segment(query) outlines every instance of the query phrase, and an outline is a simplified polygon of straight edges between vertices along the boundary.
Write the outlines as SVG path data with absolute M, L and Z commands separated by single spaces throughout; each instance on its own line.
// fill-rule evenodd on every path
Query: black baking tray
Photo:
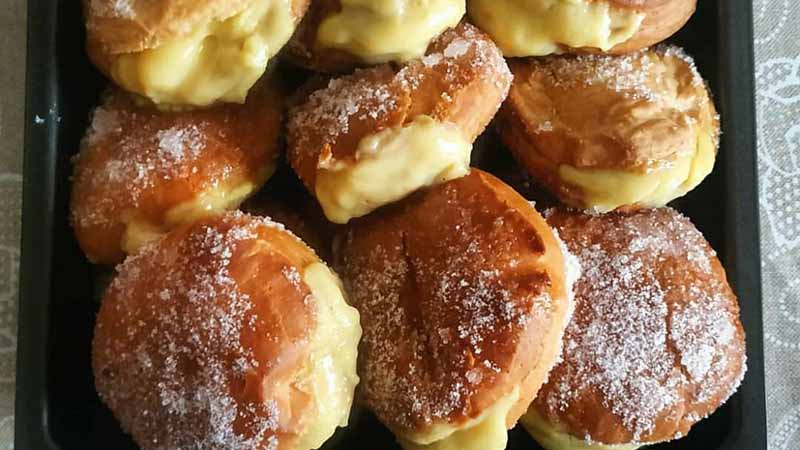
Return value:
M 56 1 L 29 0 L 22 242 L 15 431 L 17 449 L 86 450 L 123 450 L 136 448 L 96 397 L 90 369 L 90 342 L 97 305 L 94 299 L 94 270 L 79 251 L 68 223 L 70 157 L 77 149 L 90 111 L 105 83 L 86 58 L 79 2 L 72 0 Z M 721 256 L 741 304 L 742 319 L 747 335 L 748 372 L 738 393 L 710 418 L 698 424 L 686 439 L 651 447 L 655 449 L 740 450 L 766 450 L 766 435 L 756 163 L 753 89 L 752 6 L 749 0 L 700 0 L 698 13 L 673 40 L 693 55 L 702 74 L 708 79 L 722 118 L 722 146 L 715 172 L 697 189 L 675 205 L 695 222 Z M 355 412 L 351 427 L 338 433 L 324 449 L 397 449 L 390 434 L 370 414 Z M 510 432 L 509 450 L 534 450 L 539 448 L 519 427 Z

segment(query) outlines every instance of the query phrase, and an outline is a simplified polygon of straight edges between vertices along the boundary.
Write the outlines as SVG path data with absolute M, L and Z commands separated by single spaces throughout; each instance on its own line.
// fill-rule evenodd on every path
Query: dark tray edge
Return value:
M 747 332 L 748 372 L 740 388 L 741 400 L 747 407 L 747 417 L 739 417 L 737 434 L 731 436 L 731 443 L 744 450 L 767 449 L 764 363 L 763 346 L 762 299 L 756 135 L 754 63 L 752 4 L 749 0 L 729 0 L 719 2 L 720 48 L 719 63 L 722 75 L 718 89 L 722 92 L 742 94 L 720 97 L 723 148 L 734 151 L 726 157 L 723 169 L 727 183 L 725 213 L 725 240 L 726 267 L 740 301 L 741 319 Z
M 58 73 L 54 64 L 57 49 L 56 40 L 57 8 L 43 0 L 28 0 L 27 35 L 25 132 L 23 174 L 23 204 L 19 291 L 15 431 L 15 448 L 59 450 L 48 434 L 47 404 L 45 396 L 47 357 L 45 349 L 48 336 L 48 306 L 51 295 L 51 286 L 55 181 L 53 176 L 58 134 Z M 35 117 L 44 118 L 44 123 L 36 123 Z

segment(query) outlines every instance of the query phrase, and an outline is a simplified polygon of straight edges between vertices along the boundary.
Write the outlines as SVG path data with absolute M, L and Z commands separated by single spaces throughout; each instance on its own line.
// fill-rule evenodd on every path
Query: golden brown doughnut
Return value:
M 465 0 L 432 0 L 420 1 L 404 0 L 388 2 L 384 0 L 320 0 L 312 3 L 307 13 L 287 47 L 289 57 L 295 63 L 313 70 L 332 73 L 350 71 L 353 67 L 392 61 L 400 63 L 423 56 L 430 42 L 443 31 L 457 25 L 466 12 Z
M 249 90 L 266 70 L 268 62 L 287 42 L 308 7 L 309 0 L 168 0 L 155 2 L 144 0 L 83 0 L 87 27 L 87 51 L 94 64 L 123 88 L 146 97 L 158 104 L 177 106 L 205 106 L 219 101 L 243 103 Z
M 117 263 L 144 243 L 175 226 L 202 216 L 237 207 L 248 196 L 259 188 L 274 171 L 282 118 L 282 92 L 272 85 L 253 91 L 245 105 L 219 105 L 203 111 L 162 112 L 148 106 L 140 106 L 127 94 L 118 90 L 110 90 L 95 111 L 80 150 L 75 159 L 71 199 L 71 219 L 79 244 L 92 262 L 107 264 Z
M 575 57 L 552 57 L 512 61 L 511 66 L 515 80 L 497 121 L 500 136 L 524 169 L 565 203 L 574 207 L 603 212 L 611 210 L 661 206 L 691 190 L 709 174 L 713 167 L 719 140 L 719 120 L 705 83 L 697 71 L 691 58 L 675 46 L 660 46 L 654 49 L 623 56 L 588 55 Z
M 541 56 L 564 52 L 620 54 L 640 50 L 663 41 L 679 30 L 695 12 L 697 0 L 467 0 L 468 13 L 473 22 L 490 34 L 507 57 Z
M 493 176 L 474 168 L 467 176 L 425 189 L 351 223 L 335 249 L 337 266 L 354 305 L 359 311 L 364 332 L 359 351 L 359 373 L 361 380 L 356 397 L 396 434 L 401 444 L 408 450 L 452 448 L 463 450 L 504 450 L 508 428 L 512 427 L 534 397 L 560 352 L 561 337 L 571 310 L 571 284 L 579 270 L 550 227 L 528 202 Z
M 331 221 L 341 223 L 368 213 L 381 205 L 398 200 L 421 187 L 461 176 L 468 171 L 471 144 L 492 118 L 506 95 L 512 77 L 499 51 L 485 35 L 467 23 L 442 34 L 429 48 L 426 56 L 396 69 L 388 64 L 359 71 L 352 75 L 331 80 L 325 88 L 316 91 L 290 111 L 288 127 L 288 160 L 306 186 L 317 198 Z
M 92 359 L 97 392 L 142 450 L 171 450 L 179 448 L 259 450 L 307 450 L 321 446 L 337 427 L 346 425 L 357 379 L 356 354 L 360 331 L 357 311 L 347 305 L 338 279 L 304 243 L 272 221 L 253 218 L 239 212 L 231 212 L 178 228 L 120 265 L 118 274 L 105 295 L 97 319 L 92 347 Z
M 737 390 L 745 371 L 745 337 L 739 318 L 739 307 L 715 252 L 689 220 L 672 208 L 642 210 L 629 215 L 617 213 L 595 216 L 565 209 L 550 209 L 544 214 L 584 268 L 575 288 L 575 312 L 565 334 L 562 360 L 554 369 L 522 422 L 546 449 L 598 448 L 602 445 L 630 448 L 679 438 L 686 435 L 695 423 L 712 413 Z

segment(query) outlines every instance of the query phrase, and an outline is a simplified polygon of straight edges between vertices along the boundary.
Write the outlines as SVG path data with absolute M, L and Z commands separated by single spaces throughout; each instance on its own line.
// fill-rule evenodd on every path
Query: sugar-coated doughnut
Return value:
M 111 89 L 95 110 L 79 152 L 75 159 L 71 199 L 71 217 L 74 231 L 82 248 L 92 262 L 108 264 L 120 262 L 126 253 L 132 253 L 143 244 L 181 223 L 236 207 L 267 180 L 274 171 L 283 114 L 283 98 L 279 88 L 270 85 L 253 91 L 245 105 L 219 105 L 203 111 L 166 112 L 140 105 L 124 92 Z
M 407 450 L 457 449 L 462 450 L 504 450 L 508 431 L 527 408 L 559 355 L 562 334 L 571 310 L 571 285 L 580 269 L 536 210 L 517 193 L 489 174 L 473 168 L 470 175 L 422 190 L 399 202 L 348 224 L 348 230 L 335 247 L 335 262 L 355 307 L 359 310 L 364 333 L 359 352 L 359 373 L 361 380 L 356 397 L 388 426 Z
M 622 56 L 587 55 L 574 57 L 563 56 L 513 61 L 510 65 L 515 79 L 497 122 L 500 136 L 524 169 L 563 202 L 574 207 L 602 212 L 613 210 L 663 206 L 693 189 L 712 171 L 719 142 L 719 120 L 709 93 L 691 58 L 675 46 L 660 46 L 653 49 Z
M 319 448 L 339 426 L 346 426 L 358 377 L 356 373 L 357 346 L 361 332 L 357 311 L 347 304 L 338 278 L 305 244 L 278 224 L 234 211 L 178 228 L 125 261 L 105 295 L 97 320 L 91 349 L 96 389 L 122 426 L 143 450 L 203 449 L 256 450 L 307 450 Z
M 493 117 L 507 93 L 511 80 L 510 72 L 498 49 L 484 34 L 469 24 L 463 24 L 445 32 L 431 44 L 425 57 L 398 68 L 386 64 L 333 80 L 290 110 L 288 128 L 288 159 L 310 192 L 316 196 L 330 221 L 341 223 L 366 214 L 383 205 L 400 199 L 419 188 L 462 176 L 468 171 L 472 143 Z
M 218 102 L 244 103 L 249 90 L 264 73 L 270 60 L 288 41 L 308 6 L 310 0 L 165 0 L 156 2 L 145 0 L 83 0 L 87 27 L 87 51 L 95 65 L 122 87 L 168 107 L 205 106 Z
M 531 433 L 547 450 L 631 448 L 684 437 L 694 424 L 712 413 L 736 391 L 745 373 L 745 337 L 739 318 L 737 299 L 728 284 L 724 269 L 706 240 L 687 218 L 669 208 L 645 210 L 630 214 L 613 213 L 597 216 L 559 208 L 546 211 L 545 216 L 580 262 L 583 272 L 575 286 L 575 312 L 564 336 L 562 361 L 554 368 L 522 422 Z

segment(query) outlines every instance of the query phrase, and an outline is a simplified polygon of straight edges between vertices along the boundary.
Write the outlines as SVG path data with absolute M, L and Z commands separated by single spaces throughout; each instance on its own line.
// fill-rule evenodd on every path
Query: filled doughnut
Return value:
M 174 106 L 205 106 L 217 102 L 244 103 L 249 90 L 264 73 L 270 60 L 288 41 L 308 6 L 309 0 L 168 0 L 155 2 L 142 0 L 83 0 L 87 27 L 87 51 L 94 64 L 123 88 L 147 98 L 156 104 Z
M 315 195 L 329 219 L 337 223 L 345 223 L 352 218 L 362 216 L 385 204 L 395 201 L 422 187 L 460 177 L 468 173 L 472 143 L 493 117 L 507 93 L 512 77 L 498 49 L 483 33 L 467 23 L 446 31 L 429 47 L 426 56 L 398 68 L 388 65 L 361 70 L 351 75 L 331 80 L 327 86 L 312 93 L 290 111 L 288 127 L 288 160 L 310 192 Z
M 206 110 L 175 112 L 160 111 L 150 106 L 142 106 L 121 90 L 110 90 L 94 112 L 79 153 L 75 158 L 71 198 L 71 222 L 80 245 L 90 260 L 96 263 L 113 264 L 121 261 L 126 253 L 133 253 L 142 245 L 179 224 L 236 207 L 267 180 L 274 170 L 281 128 L 283 96 L 275 86 L 253 89 L 245 105 L 218 105 Z
M 338 278 L 305 244 L 278 224 L 234 211 L 178 228 L 159 241 L 150 244 L 119 266 L 118 275 L 107 291 L 98 314 L 92 346 L 92 360 L 96 387 L 102 401 L 111 409 L 123 428 L 143 450 L 204 449 L 307 450 L 319 448 L 339 426 L 346 426 L 356 384 L 356 351 L 361 332 L 357 311 L 347 304 Z
M 335 247 L 335 262 L 355 307 L 359 310 L 364 334 L 359 349 L 358 367 L 361 380 L 356 397 L 389 427 L 406 450 L 504 450 L 508 431 L 527 408 L 559 355 L 561 338 L 572 308 L 571 285 L 580 268 L 533 206 L 493 176 L 474 168 L 467 176 L 422 190 L 401 201 L 352 222 Z
M 401 63 L 423 56 L 430 43 L 445 30 L 456 26 L 465 14 L 465 0 L 399 0 L 395 1 L 375 0 L 320 0 L 312 3 L 308 12 L 288 46 L 289 55 L 294 62 L 317 71 L 330 72 L 339 72 L 348 70 L 355 66 L 377 64 L 391 61 Z
M 563 202 L 574 207 L 601 212 L 612 210 L 662 206 L 692 190 L 712 171 L 719 142 L 719 120 L 708 90 L 690 57 L 675 46 L 660 46 L 654 49 L 623 56 L 588 55 L 573 57 L 565 56 L 513 61 L 510 65 L 515 79 L 497 122 L 499 134 L 524 170 Z
M 695 12 L 697 0 L 467 0 L 468 13 L 473 22 L 492 36 L 507 57 L 543 56 L 555 53 L 572 52 L 598 52 L 618 54 L 640 50 L 665 40 L 680 29 Z
M 711 247 L 688 219 L 669 207 L 626 214 L 614 213 L 596 216 L 565 209 L 550 209 L 544 214 L 583 267 L 582 274 L 575 286 L 575 312 L 564 336 L 562 360 L 553 370 L 522 422 L 536 440 L 547 450 L 584 449 L 630 449 L 684 437 L 694 424 L 712 413 L 736 391 L 745 373 L 745 337 L 739 318 L 737 299 L 728 284 L 724 270 Z

